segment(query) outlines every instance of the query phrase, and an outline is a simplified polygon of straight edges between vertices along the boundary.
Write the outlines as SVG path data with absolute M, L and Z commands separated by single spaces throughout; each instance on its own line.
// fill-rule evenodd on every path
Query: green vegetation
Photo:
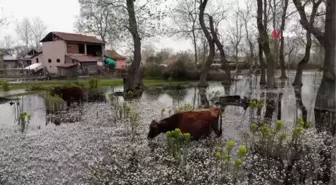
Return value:
M 23 133 L 26 129 L 26 128 L 30 122 L 31 118 L 31 115 L 26 112 L 22 112 L 21 114 L 20 112 L 19 119 L 19 124 L 21 128 L 21 132 Z
M 190 141 L 191 137 L 189 133 L 182 133 L 180 129 L 176 129 L 172 131 L 168 131 L 166 134 L 167 138 L 167 142 L 168 148 L 167 146 L 168 152 L 168 154 L 172 155 L 176 161 L 180 162 L 181 161 L 181 157 L 182 147 L 187 145 Z
M 96 80 L 88 79 L 86 80 L 59 80 L 43 81 L 39 81 L 29 82 L 18 84 L 9 84 L 9 88 L 12 89 L 25 89 L 28 91 L 47 90 L 53 87 L 58 86 L 73 86 L 90 87 L 90 82 L 92 86 L 98 85 L 98 84 L 95 84 L 97 79 Z M 108 80 L 104 79 L 99 79 L 99 88 L 100 87 L 111 87 L 119 86 L 123 85 L 123 81 L 119 79 Z M 168 81 L 164 80 L 152 79 L 144 79 L 144 84 L 148 86 L 163 85 L 169 84 L 168 83 Z M 174 85 L 181 84 L 185 84 L 192 83 L 189 81 L 181 82 L 179 81 L 169 81 L 169 83 Z M 5 89 L 3 83 L 0 89 L 0 91 Z
M 89 84 L 89 88 L 92 89 L 97 89 L 99 86 L 99 79 L 91 78 L 93 79 L 89 79 L 88 84 Z
M 233 164 L 232 159 L 232 151 L 235 145 L 235 143 L 232 139 L 227 142 L 219 142 L 217 145 L 217 150 L 215 154 L 216 158 L 218 162 L 216 170 L 219 167 L 219 168 L 222 172 L 225 171 L 225 173 L 229 173 L 232 166 L 233 165 L 232 177 L 234 178 L 234 182 L 236 182 L 238 177 L 239 172 L 244 160 L 245 156 L 247 155 L 247 151 L 248 151 L 247 147 L 243 145 L 239 147 L 237 154 L 237 158 L 234 162 Z M 219 172 L 216 171 L 217 176 Z M 221 172 L 219 176 L 223 175 Z M 220 177 L 218 178 L 223 178 L 221 177 Z
M 3 89 L 1 90 L 7 91 L 11 90 L 10 89 L 8 82 L 9 81 L 2 81 L 1 85 L 2 84 L 1 88 Z
M 48 93 L 44 93 L 44 95 L 43 96 L 46 108 L 46 110 L 48 113 L 52 112 L 56 112 L 64 109 L 65 107 L 65 103 L 63 99 L 58 96 L 57 95 L 53 96 Z
M 125 124 L 125 125 L 127 132 L 130 132 L 131 136 L 131 140 L 134 140 L 136 135 L 138 134 L 137 131 L 139 124 L 140 115 L 136 108 L 131 105 L 130 103 L 124 102 L 120 102 L 118 98 L 112 94 L 108 94 L 108 98 L 110 102 L 111 108 L 114 109 L 115 114 L 114 118 L 114 123 L 117 124 L 117 119 L 120 120 L 122 120 Z

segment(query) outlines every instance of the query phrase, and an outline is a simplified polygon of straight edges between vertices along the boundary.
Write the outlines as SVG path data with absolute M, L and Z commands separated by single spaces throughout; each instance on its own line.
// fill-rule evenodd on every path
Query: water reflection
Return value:
M 280 83 L 281 90 L 269 92 L 259 86 L 260 77 L 256 77 L 254 76 L 235 81 L 231 86 L 226 86 L 219 83 L 210 82 L 208 88 L 199 89 L 195 87 L 184 88 L 176 90 L 177 89 L 170 89 L 158 88 L 145 90 L 139 101 L 149 107 L 154 104 L 164 108 L 177 106 L 182 103 L 187 103 L 193 105 L 195 107 L 204 106 L 206 107 L 210 105 L 210 97 L 213 92 L 217 92 L 217 96 L 235 95 L 244 96 L 251 98 L 261 99 L 266 100 L 266 94 L 268 103 L 259 113 L 262 114 L 262 110 L 267 110 L 267 105 L 270 112 L 265 112 L 268 117 L 271 117 L 277 111 L 279 120 L 280 116 L 282 120 L 290 124 L 293 123 L 297 116 L 296 113 L 296 101 L 304 114 L 305 119 L 312 120 L 313 116 L 312 107 L 313 109 L 318 84 L 313 84 L 318 81 L 316 74 L 303 74 L 303 86 L 299 89 L 294 90 L 294 88 L 286 83 Z M 34 131 L 38 130 L 38 126 L 42 129 L 55 126 L 52 124 L 45 125 L 47 119 L 46 115 L 44 102 L 41 96 L 37 95 L 28 95 L 22 97 L 19 101 L 22 105 L 23 111 L 30 114 L 31 118 L 29 130 Z M 0 128 L 13 128 L 15 117 L 15 112 L 13 112 L 13 108 L 8 102 L 4 104 L 0 104 L 0 110 L 1 114 L 0 119 Z M 238 107 L 228 112 L 241 117 L 242 109 Z M 109 92 L 114 91 L 122 91 L 122 87 L 118 87 L 109 90 Z M 293 76 L 289 71 L 290 81 Z M 151 112 L 148 114 L 155 114 L 155 112 Z M 302 109 L 304 106 L 306 110 Z
M 303 105 L 302 96 L 302 86 L 295 86 L 294 89 L 296 101 L 297 109 L 299 109 L 301 111 L 301 115 L 298 114 L 298 118 L 299 116 L 303 118 L 304 122 L 308 121 L 307 120 L 307 115 L 308 113 L 306 108 L 304 104 Z

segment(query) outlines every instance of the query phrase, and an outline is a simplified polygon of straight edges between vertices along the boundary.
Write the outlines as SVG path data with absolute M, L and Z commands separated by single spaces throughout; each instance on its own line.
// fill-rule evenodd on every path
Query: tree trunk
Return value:
M 260 41 L 260 39 L 258 39 L 259 54 L 260 68 L 261 73 L 260 76 L 260 85 L 266 85 L 266 80 L 265 75 L 266 77 L 265 70 L 265 62 L 264 60 L 262 47 Z
M 196 36 L 194 28 L 195 29 L 194 27 L 192 32 L 193 40 L 194 50 L 195 64 L 196 67 L 198 59 L 197 47 Z
M 226 59 L 225 52 L 223 46 L 219 40 L 217 34 L 214 29 L 213 19 L 212 16 L 209 17 L 210 21 L 210 28 L 212 36 L 213 39 L 217 47 L 220 52 L 220 53 L 222 68 L 225 72 L 226 78 L 225 76 L 225 80 L 221 83 L 223 84 L 230 85 L 231 83 L 231 79 L 230 68 L 227 60 Z
M 274 62 L 272 54 L 270 48 L 269 44 L 269 40 L 268 36 L 267 29 L 263 24 L 262 19 L 262 14 L 263 10 L 262 5 L 262 0 L 258 0 L 257 16 L 257 24 L 260 38 L 260 42 L 263 50 L 266 56 L 267 66 L 267 84 L 266 82 L 267 88 L 273 88 L 277 87 L 275 85 L 274 72 Z
M 302 82 L 302 75 L 304 67 L 308 62 L 310 58 L 310 51 L 312 43 L 311 39 L 311 35 L 310 31 L 307 30 L 306 36 L 307 40 L 305 51 L 305 54 L 303 58 L 298 65 L 295 77 L 293 84 L 294 85 L 299 85 L 299 86 L 303 85 Z
M 209 46 L 209 54 L 201 72 L 199 80 L 199 86 L 203 87 L 207 87 L 208 85 L 206 81 L 207 76 L 214 58 L 215 51 L 213 39 L 212 39 L 210 34 L 205 24 L 204 17 L 204 13 L 207 3 L 208 0 L 204 0 L 203 2 L 201 1 L 199 18 L 200 24 L 203 31 L 208 42 Z
M 138 85 L 142 83 L 142 79 L 137 79 L 142 75 L 138 75 L 139 73 L 139 69 L 141 61 L 141 39 L 138 32 L 138 27 L 136 17 L 135 15 L 134 0 L 127 0 L 127 8 L 129 19 L 129 30 L 131 33 L 134 43 L 134 60 L 130 66 L 128 70 L 127 76 L 125 80 L 124 81 L 124 91 L 126 92 L 131 91 L 135 91 L 136 88 L 142 88 Z M 138 84 L 136 84 L 136 81 L 138 81 Z
M 287 75 L 286 74 L 285 62 L 284 57 L 284 37 L 281 35 L 280 46 L 280 50 L 279 57 L 280 61 L 281 73 L 280 79 L 288 79 Z M 281 33 L 282 34 L 285 28 L 286 19 L 287 9 L 289 1 L 290 0 L 284 0 L 283 13 L 282 11 L 281 25 L 280 27 Z
M 318 3 L 313 2 L 313 7 L 309 22 L 308 21 L 309 27 L 310 28 L 305 31 L 307 31 L 306 36 L 307 41 L 305 50 L 305 54 L 303 58 L 298 65 L 296 75 L 294 80 L 293 85 L 303 85 L 302 82 L 302 75 L 304 67 L 309 61 L 310 59 L 310 52 L 312 44 L 311 33 L 311 28 L 314 24 L 315 17 L 318 9 L 318 7 L 322 1 L 321 0 L 317 2 Z
M 322 81 L 316 96 L 315 105 L 315 125 L 318 131 L 326 131 L 333 135 L 336 133 L 335 127 L 336 121 L 336 99 L 335 95 L 336 89 L 336 52 L 335 54 L 336 46 L 336 1 L 332 0 L 327 0 L 326 7 L 326 15 L 325 30 L 324 39 L 322 41 L 325 51 L 324 64 Z M 334 146 L 330 141 L 326 140 L 324 144 L 328 146 L 327 151 L 321 151 L 321 156 L 323 160 L 321 166 L 327 167 L 318 174 L 317 180 L 319 180 L 326 184 L 330 183 L 331 175 L 331 150 Z

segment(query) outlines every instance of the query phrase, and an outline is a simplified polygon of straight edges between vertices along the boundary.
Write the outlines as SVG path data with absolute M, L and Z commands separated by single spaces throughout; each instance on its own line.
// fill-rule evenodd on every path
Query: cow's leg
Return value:
M 214 121 L 211 125 L 212 129 L 215 133 L 217 136 L 218 137 L 219 137 L 223 134 L 222 133 L 218 126 L 219 124 L 218 125 L 218 120 Z
M 68 100 L 66 101 L 67 105 L 67 110 L 69 110 L 71 105 L 71 100 Z

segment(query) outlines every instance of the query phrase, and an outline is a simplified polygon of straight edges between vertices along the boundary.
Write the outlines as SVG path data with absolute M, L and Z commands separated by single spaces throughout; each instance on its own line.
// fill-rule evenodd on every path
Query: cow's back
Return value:
M 210 134 L 211 130 L 211 125 L 215 120 L 216 122 L 216 112 L 205 109 L 206 110 L 190 111 L 182 113 L 180 117 L 179 118 L 178 124 L 178 128 L 180 128 L 181 132 L 185 133 L 189 133 L 194 137 L 198 138 L 202 136 L 206 136 Z
M 63 88 L 61 91 L 61 95 L 60 95 L 65 101 L 78 100 L 82 100 L 84 98 L 85 92 L 82 88 L 78 87 L 66 87 L 68 88 Z

